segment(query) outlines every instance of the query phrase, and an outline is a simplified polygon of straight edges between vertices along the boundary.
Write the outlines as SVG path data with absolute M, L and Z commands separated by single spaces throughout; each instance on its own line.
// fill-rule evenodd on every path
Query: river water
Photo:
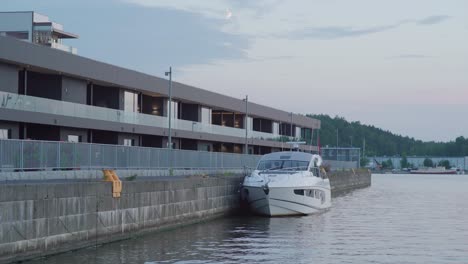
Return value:
M 107 263 L 111 264 L 122 263 L 468 263 L 468 175 L 372 175 L 372 187 L 351 192 L 333 199 L 332 209 L 324 213 L 301 217 L 266 218 L 260 217 L 236 217 L 224 218 L 148 235 L 134 239 L 109 244 L 96 248 L 84 249 L 39 260 L 30 263 Z

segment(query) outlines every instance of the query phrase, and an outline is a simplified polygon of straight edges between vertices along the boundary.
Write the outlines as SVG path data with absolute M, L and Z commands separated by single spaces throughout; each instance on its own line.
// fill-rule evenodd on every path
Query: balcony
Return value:
M 77 54 L 77 48 L 76 48 L 59 43 L 55 42 L 51 42 L 50 45 L 52 48 L 60 50 L 74 54 Z
M 149 126 L 164 128 L 168 129 L 168 121 L 167 117 L 151 115 L 112 109 L 68 102 L 37 97 L 4 92 L 0 92 L 0 108 L 23 111 L 37 112 L 41 113 L 80 118 L 99 120 L 122 123 Z M 243 138 L 245 138 L 245 130 L 236 128 L 202 123 L 177 119 L 172 119 L 172 129 L 196 132 L 218 135 L 222 135 Z M 268 133 L 260 132 L 248 130 L 248 138 L 276 141 L 280 141 L 280 136 Z

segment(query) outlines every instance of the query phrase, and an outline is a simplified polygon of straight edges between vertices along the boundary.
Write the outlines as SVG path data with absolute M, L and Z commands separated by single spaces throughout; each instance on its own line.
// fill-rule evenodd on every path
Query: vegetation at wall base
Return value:
M 328 115 L 321 114 L 319 115 L 306 115 L 309 117 L 321 120 L 320 139 L 320 144 L 323 148 L 325 146 L 336 147 L 337 128 L 338 130 L 338 145 L 341 147 L 358 147 L 362 148 L 364 140 L 366 145 L 365 152 L 365 156 L 393 156 L 397 155 L 406 156 L 446 156 L 451 157 L 464 156 L 468 156 L 468 138 L 461 136 L 450 142 L 436 142 L 432 141 L 426 142 L 405 136 L 398 135 L 371 125 L 365 125 L 358 122 L 348 122 L 343 118 L 337 116 L 333 118 Z M 317 142 L 317 133 L 314 133 L 314 142 Z

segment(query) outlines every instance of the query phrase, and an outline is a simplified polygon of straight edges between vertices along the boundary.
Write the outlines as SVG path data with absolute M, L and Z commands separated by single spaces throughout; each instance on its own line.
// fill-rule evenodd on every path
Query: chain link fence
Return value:
M 56 170 L 70 170 L 74 169 L 87 170 L 112 169 L 199 169 L 218 170 L 249 168 L 254 168 L 262 156 L 226 153 L 183 150 L 174 150 L 142 147 L 79 143 L 41 141 L 19 140 L 0 140 L 0 171 Z

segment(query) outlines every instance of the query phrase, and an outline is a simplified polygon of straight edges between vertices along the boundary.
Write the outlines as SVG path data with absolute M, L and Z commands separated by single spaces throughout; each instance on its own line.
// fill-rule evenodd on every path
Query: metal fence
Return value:
M 356 162 L 360 161 L 360 148 L 353 148 L 337 147 L 339 148 L 333 147 L 324 147 L 322 148 L 321 149 L 321 154 L 323 159 L 333 161 L 348 161 L 346 162 L 356 161 Z
M 48 170 L 87 169 L 159 169 L 169 168 L 180 169 L 188 168 L 193 169 L 227 169 L 254 168 L 261 156 L 239 154 L 167 149 L 113 145 L 42 141 L 18 140 L 0 140 L 0 171 Z

